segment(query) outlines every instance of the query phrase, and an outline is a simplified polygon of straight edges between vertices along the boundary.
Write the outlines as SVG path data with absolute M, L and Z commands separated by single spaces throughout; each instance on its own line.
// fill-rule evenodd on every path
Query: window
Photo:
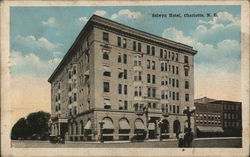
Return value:
M 68 102 L 70 105 L 72 102 L 72 97 L 70 95 Z
M 164 99 L 165 97 L 165 92 L 163 91 L 161 91 L 161 99 Z
M 118 54 L 118 63 L 121 63 L 121 54 Z
M 152 108 L 151 103 L 152 102 L 148 102 L 148 108 Z
M 111 109 L 110 100 L 111 99 L 104 99 L 104 109 Z
M 160 49 L 160 58 L 163 58 L 163 49 Z
M 153 107 L 154 109 L 157 108 L 156 105 L 156 103 L 153 103 Z
M 122 85 L 120 84 L 118 84 L 118 93 L 121 94 L 122 94 Z
M 156 95 L 156 89 L 154 88 L 152 88 L 152 97 L 154 97 L 155 99 Z
M 176 110 L 176 106 L 174 105 L 173 105 L 173 112 L 174 114 Z
M 123 60 L 124 64 L 127 64 L 127 54 L 123 54 Z
M 189 63 L 188 58 L 188 56 L 184 56 L 184 63 L 187 64 Z
M 142 75 L 141 76 L 142 73 L 143 72 L 139 72 L 139 81 L 143 80 L 142 79 L 142 76 L 141 78 Z
M 123 42 L 123 48 L 126 48 L 127 46 L 127 41 L 124 37 Z
M 152 69 L 155 70 L 155 61 L 152 61 Z
M 188 69 L 184 69 L 185 76 L 188 76 L 189 74 L 189 73 Z
M 127 110 L 128 108 L 128 101 L 125 100 L 124 103 L 124 110 Z
M 174 52 L 172 52 L 172 60 L 174 60 L 175 54 L 174 56 Z
M 107 32 L 103 32 L 103 41 L 109 42 L 109 34 Z
M 75 92 L 74 95 L 74 101 L 77 101 L 77 96 Z
M 172 66 L 172 73 L 175 74 L 175 66 Z
M 167 63 L 165 63 L 165 71 L 167 71 Z
M 120 48 L 121 46 L 121 37 L 118 37 L 117 42 L 117 44 Z
M 179 115 L 179 106 L 177 106 L 177 112 Z
M 73 69 L 73 74 L 76 74 L 76 66 L 74 66 Z
M 164 71 L 164 63 L 161 63 L 161 71 Z
M 187 81 L 185 81 L 185 89 L 189 89 L 189 82 Z
M 118 77 L 120 80 L 123 76 L 123 71 L 122 73 L 121 69 L 119 69 L 118 76 Z
M 185 94 L 185 101 L 189 101 L 189 94 Z
M 109 92 L 109 82 L 104 82 L 103 85 L 104 92 Z
M 124 69 L 124 79 L 127 79 L 127 71 L 128 70 Z
M 179 100 L 179 92 L 176 92 L 176 100 Z
M 175 92 L 173 92 L 172 99 L 175 100 Z
M 141 43 L 138 43 L 138 51 L 141 52 Z
M 127 95 L 127 85 L 124 85 L 124 94 Z
M 178 62 L 178 54 L 176 52 L 176 62 Z
M 138 96 L 138 87 L 135 87 L 134 92 L 134 96 Z
M 155 56 L 155 47 L 153 45 L 152 50 L 152 56 Z
M 155 75 L 152 75 L 152 83 L 155 84 L 156 83 L 156 79 Z
M 150 97 L 151 95 L 151 88 L 148 88 L 147 91 L 147 96 Z
M 102 57 L 103 59 L 108 60 L 109 60 L 109 56 L 107 52 L 103 52 Z
M 103 75 L 107 77 L 110 77 L 111 76 L 111 72 L 109 71 L 104 71 Z
M 68 78 L 71 79 L 72 75 L 70 70 L 68 73 Z
M 147 54 L 150 55 L 150 47 L 151 46 L 147 45 Z
M 139 87 L 139 96 L 142 96 L 142 87 Z
M 176 67 L 176 72 L 177 76 L 179 73 L 179 69 L 180 68 Z
M 150 69 L 150 60 L 147 60 L 147 69 Z
M 138 111 L 138 103 L 134 104 L 134 110 L 137 111 Z
M 179 81 L 180 80 L 176 79 L 176 86 L 178 89 L 179 85 Z
M 133 50 L 136 51 L 136 43 L 137 42 L 133 41 Z
M 151 81 L 150 76 L 151 78 L 150 74 L 147 74 L 147 83 L 150 83 Z

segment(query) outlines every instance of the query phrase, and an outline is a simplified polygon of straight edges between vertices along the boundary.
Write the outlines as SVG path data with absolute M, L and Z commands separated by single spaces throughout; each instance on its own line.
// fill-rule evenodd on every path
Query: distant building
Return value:
M 204 97 L 205 98 L 197 99 L 195 101 L 196 110 L 195 121 L 195 126 L 197 133 L 198 138 L 200 136 L 241 136 L 242 132 L 242 121 L 241 117 L 242 113 L 241 108 L 241 102 L 228 101 L 224 100 L 217 100 Z
M 100 136 L 102 121 L 104 140 L 128 140 L 136 134 L 143 132 L 147 132 L 147 138 L 159 138 L 160 132 L 162 137 L 168 138 L 175 137 L 175 134 L 184 130 L 184 125 L 187 118 L 183 113 L 185 106 L 194 107 L 194 56 L 197 52 L 192 47 L 156 36 L 118 23 L 95 15 L 90 18 L 65 56 L 48 80 L 51 84 L 51 87 L 52 135 L 63 136 L 70 140 L 98 140 Z M 191 121 L 194 130 L 194 119 L 192 116 Z

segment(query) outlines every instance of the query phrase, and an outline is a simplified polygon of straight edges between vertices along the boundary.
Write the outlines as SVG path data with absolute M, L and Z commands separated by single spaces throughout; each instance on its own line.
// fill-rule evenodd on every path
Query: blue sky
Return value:
M 240 84 L 240 30 L 241 10 L 240 6 L 226 5 L 222 6 L 129 6 L 79 7 L 11 7 L 10 14 L 10 44 L 11 74 L 13 81 L 19 84 L 22 79 L 22 85 L 14 85 L 17 91 L 23 88 L 27 88 L 26 83 L 34 82 L 32 87 L 42 83 L 48 90 L 43 92 L 48 94 L 48 99 L 45 103 L 49 106 L 49 85 L 47 81 L 48 78 L 58 64 L 90 17 L 94 14 L 105 17 L 137 29 L 192 46 L 199 52 L 195 57 L 195 98 L 206 96 L 221 99 L 240 100 L 240 91 L 238 87 Z M 187 14 L 198 13 L 203 14 L 212 13 L 217 13 L 217 17 L 169 18 L 152 18 L 153 13 L 163 14 L 174 13 Z M 28 92 L 37 92 L 33 88 Z M 234 91 L 238 93 L 231 93 L 228 91 Z

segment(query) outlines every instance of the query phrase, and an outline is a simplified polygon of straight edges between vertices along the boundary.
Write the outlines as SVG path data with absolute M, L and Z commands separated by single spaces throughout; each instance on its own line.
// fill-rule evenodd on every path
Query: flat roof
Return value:
M 94 23 L 100 23 L 107 26 L 111 25 L 112 26 L 116 26 L 120 27 L 124 30 L 132 31 L 133 32 L 137 33 L 141 36 L 145 38 L 152 38 L 152 37 L 162 43 L 171 46 L 169 47 L 174 47 L 176 48 L 185 50 L 185 51 L 193 53 L 194 55 L 198 52 L 195 50 L 193 50 L 193 47 L 177 42 L 149 33 L 144 31 L 133 28 L 117 22 L 111 20 L 100 16 L 94 15 L 91 16 L 91 17 L 85 25 L 73 43 L 61 61 L 47 81 L 51 83 L 52 79 L 62 66 L 62 65 L 65 61 L 67 57 L 71 52 L 73 48 L 74 48 L 81 37 L 82 35 L 88 27 L 95 25 Z

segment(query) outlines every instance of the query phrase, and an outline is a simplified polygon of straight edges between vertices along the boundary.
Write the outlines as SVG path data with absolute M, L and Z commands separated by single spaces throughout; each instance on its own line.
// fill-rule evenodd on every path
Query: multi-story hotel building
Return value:
M 101 17 L 93 15 L 86 24 L 58 66 L 48 80 L 51 84 L 51 103 L 52 117 L 51 134 L 56 135 L 65 136 L 69 140 L 98 140 L 102 131 L 105 140 L 128 140 L 136 134 L 148 132 L 146 138 L 157 138 L 160 134 L 163 138 L 174 137 L 177 132 L 184 131 L 184 125 L 187 118 L 183 113 L 185 106 L 194 107 L 194 56 L 197 52 L 192 47 L 163 38 L 135 29 Z M 194 119 L 192 116 L 191 120 L 192 128 L 194 128 Z

